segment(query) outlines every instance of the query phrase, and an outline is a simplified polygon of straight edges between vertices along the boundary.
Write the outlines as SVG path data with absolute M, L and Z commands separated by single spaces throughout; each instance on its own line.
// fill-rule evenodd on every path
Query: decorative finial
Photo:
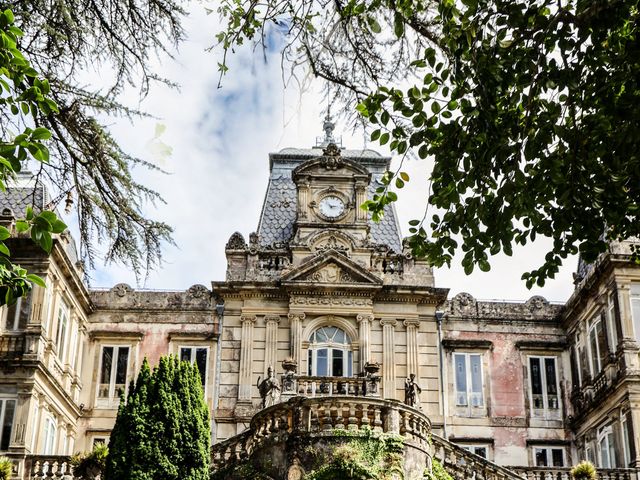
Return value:
M 335 129 L 335 124 L 332 119 L 330 111 L 328 107 L 327 112 L 323 122 L 324 137 L 317 137 L 315 148 L 325 148 L 331 144 L 334 144 L 341 148 L 341 138 L 336 138 L 333 133 Z

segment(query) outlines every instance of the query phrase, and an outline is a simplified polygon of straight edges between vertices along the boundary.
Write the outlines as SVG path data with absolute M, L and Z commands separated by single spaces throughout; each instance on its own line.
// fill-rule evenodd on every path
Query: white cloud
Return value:
M 136 120 L 133 124 L 123 120 L 112 123 L 111 130 L 125 149 L 168 170 L 170 175 L 137 171 L 138 179 L 161 193 L 168 203 L 148 210 L 149 215 L 173 225 L 177 247 L 166 246 L 164 268 L 150 275 L 144 286 L 149 288 L 184 289 L 192 284 L 224 279 L 226 264 L 223 245 L 236 229 L 246 236 L 256 228 L 268 177 L 268 153 L 287 146 L 310 147 L 321 132 L 322 95 L 318 84 L 313 84 L 313 90 L 302 95 L 294 87 L 283 88 L 279 56 L 268 51 L 266 64 L 261 51 L 255 52 L 249 47 L 240 49 L 231 59 L 229 73 L 218 90 L 217 54 L 205 51 L 211 44 L 217 27 L 216 15 L 205 15 L 202 5 L 194 5 L 185 27 L 190 36 L 174 59 L 159 58 L 160 74 L 181 85 L 179 92 L 160 85 L 153 88 L 140 107 L 158 118 Z M 541 294 L 553 300 L 565 300 L 572 290 L 571 275 L 576 260 L 571 260 L 558 277 L 543 289 L 527 290 L 519 278 L 522 272 L 535 266 L 543 258 L 544 244 L 539 242 L 534 246 L 515 250 L 513 258 L 497 258 L 490 273 L 478 272 L 466 277 L 459 266 L 436 271 L 437 286 L 450 288 L 452 294 L 465 290 L 479 298 L 525 299 L 534 294 Z M 403 191 L 397 206 L 404 234 L 408 220 L 422 216 L 426 194 L 428 162 L 411 161 L 405 167 L 413 179 Z M 109 286 L 121 282 L 135 283 L 133 273 L 114 265 L 96 270 L 92 275 L 94 286 Z M 363 146 L 362 136 L 343 134 L 343 144 L 358 149 Z M 131 89 L 123 100 L 136 104 L 138 91 Z M 158 139 L 156 128 L 158 122 L 166 128 Z M 167 156 L 165 146 L 171 147 L 171 155 Z

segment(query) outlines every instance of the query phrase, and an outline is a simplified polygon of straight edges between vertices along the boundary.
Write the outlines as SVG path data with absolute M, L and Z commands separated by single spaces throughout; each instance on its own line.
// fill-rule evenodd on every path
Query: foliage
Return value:
M 91 452 L 76 453 L 71 457 L 70 462 L 73 467 L 73 472 L 75 476 L 85 480 L 93 480 L 99 475 L 104 475 L 109 449 L 104 443 L 97 443 Z
M 256 469 L 252 464 L 248 462 L 224 467 L 211 473 L 209 480 L 242 480 L 246 479 L 259 480 L 273 480 L 273 478 L 261 471 Z
M 53 191 L 53 204 L 66 200 L 74 205 L 79 224 L 81 257 L 92 267 L 94 263 L 96 242 L 106 246 L 106 261 L 122 261 L 140 275 L 160 262 L 162 242 L 171 242 L 171 228 L 166 224 L 148 218 L 144 211 L 146 202 L 154 203 L 162 200 L 157 193 L 136 181 L 133 176 L 133 169 L 158 169 L 152 165 L 125 152 L 99 120 L 114 116 L 134 117 L 143 113 L 118 102 L 118 96 L 127 85 L 140 87 L 140 97 L 144 96 L 154 81 L 170 84 L 168 80 L 157 76 L 148 63 L 154 54 L 165 53 L 182 39 L 184 34 L 180 23 L 185 13 L 177 0 L 115 0 L 107 2 L 95 0 L 17 0 L 10 3 L 15 16 L 16 25 L 25 33 L 17 45 L 38 71 L 44 72 L 48 80 L 45 84 L 51 101 L 48 107 L 33 112 L 37 124 L 52 131 L 50 167 L 38 170 L 38 178 L 48 179 Z M 0 111 L 0 132 L 5 136 L 23 123 L 23 118 Z M 103 83 L 95 87 L 87 86 L 87 72 L 99 75 Z
M 31 120 L 35 128 L 24 126 L 21 133 L 8 135 L 6 128 L 0 136 L 0 190 L 5 191 L 8 183 L 21 171 L 24 163 L 31 158 L 45 165 L 49 160 L 49 151 L 45 143 L 51 136 L 50 132 L 42 126 L 38 126 L 37 119 L 42 112 L 57 112 L 57 106 L 48 96 L 50 92 L 49 83 L 40 77 L 38 73 L 24 57 L 18 46 L 18 42 L 24 33 L 14 25 L 14 16 L 11 10 L 0 11 L 0 116 L 11 116 Z M 11 304 L 29 291 L 33 283 L 44 287 L 44 283 L 38 276 L 31 274 L 10 260 L 10 252 L 5 242 L 11 236 L 11 232 L 5 226 L 0 226 L 0 305 Z M 43 211 L 35 212 L 30 206 L 26 211 L 24 219 L 16 222 L 17 233 L 29 232 L 32 239 L 46 251 L 50 252 L 53 245 L 52 234 L 62 233 L 67 227 L 52 211 Z
M 151 372 L 146 358 L 135 383 L 130 384 L 127 398 L 121 400 L 115 425 L 110 438 L 110 446 L 105 475 L 105 479 L 110 480 L 125 478 L 132 480 L 203 480 L 208 479 L 210 431 L 209 415 L 197 367 L 188 362 L 180 362 L 176 356 L 162 357 L 159 366 Z
M 436 459 L 432 459 L 432 468 L 431 472 L 426 472 L 425 477 L 429 480 L 454 480 L 444 468 L 440 462 L 440 461 Z
M 583 461 L 573 467 L 570 472 L 572 478 L 576 480 L 594 480 L 597 478 L 597 474 L 596 470 L 594 466 L 591 462 L 587 461 Z
M 13 466 L 13 462 L 8 458 L 0 455 L 0 480 L 10 480 L 12 474 Z
M 402 478 L 404 473 L 403 468 L 403 451 L 404 445 L 403 438 L 395 435 L 381 434 L 376 433 L 369 429 L 363 429 L 354 432 L 347 431 L 341 432 L 342 436 L 349 437 L 347 441 L 333 448 L 328 458 L 323 458 L 319 467 L 305 474 L 305 480 L 328 480 L 338 478 L 348 480 L 355 480 L 374 479 L 387 480 L 392 479 L 396 475 Z
M 306 62 L 312 73 L 336 84 L 347 102 L 358 101 L 357 111 L 372 125 L 371 138 L 405 158 L 409 155 L 433 159 L 434 165 L 427 187 L 428 205 L 424 218 L 410 221 L 410 245 L 415 255 L 428 258 L 435 266 L 450 264 L 456 251 L 462 250 L 465 273 L 490 270 L 489 256 L 502 252 L 511 256 L 514 247 L 545 236 L 553 242 L 540 267 L 522 275 L 528 287 L 554 277 L 566 256 L 578 253 L 589 263 L 606 249 L 607 241 L 640 236 L 640 138 L 637 134 L 640 111 L 639 4 L 638 0 L 601 1 L 511 0 L 394 0 L 330 2 L 319 0 L 223 0 L 220 12 L 228 27 L 217 37 L 226 52 L 246 40 L 263 40 L 265 26 L 273 22 L 287 29 L 289 43 L 284 53 L 295 68 Z M 397 199 L 397 191 L 410 179 L 400 166 L 397 172 L 388 172 L 375 196 L 363 206 L 380 219 L 385 206 Z

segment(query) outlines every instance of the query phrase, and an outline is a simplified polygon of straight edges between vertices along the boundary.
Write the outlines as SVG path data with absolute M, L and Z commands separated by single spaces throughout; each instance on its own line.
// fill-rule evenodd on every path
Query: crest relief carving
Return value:
M 356 281 L 351 274 L 343 270 L 338 265 L 331 263 L 318 270 L 308 275 L 305 280 L 323 283 L 348 283 Z

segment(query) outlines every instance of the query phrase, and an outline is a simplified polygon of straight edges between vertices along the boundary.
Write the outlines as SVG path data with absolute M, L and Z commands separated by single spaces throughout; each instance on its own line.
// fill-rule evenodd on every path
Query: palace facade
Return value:
M 37 288 L 11 308 L 3 307 L 0 323 L 0 454 L 15 460 L 15 478 L 64 477 L 68 455 L 108 440 L 120 398 L 146 356 L 152 365 L 169 352 L 198 365 L 212 420 L 213 458 L 226 463 L 256 430 L 268 411 L 285 411 L 273 405 L 264 410 L 257 385 L 272 367 L 280 384 L 279 405 L 306 405 L 310 420 L 324 429 L 364 425 L 413 436 L 417 449 L 427 452 L 420 470 L 435 456 L 464 478 L 470 467 L 483 478 L 567 478 L 568 467 L 586 458 L 601 468 L 601 478 L 636 478 L 640 462 L 640 266 L 630 261 L 630 242 L 615 243 L 592 265 L 579 264 L 573 296 L 563 305 L 550 303 L 537 295 L 524 302 L 484 302 L 464 293 L 448 298 L 448 288 L 437 287 L 430 266 L 412 256 L 403 243 L 393 205 L 388 207 L 378 224 L 359 205 L 375 194 L 392 160 L 370 150 L 344 150 L 327 141 L 321 148 L 284 150 L 269 155 L 270 176 L 257 230 L 246 237 L 235 232 L 226 244 L 227 278 L 177 292 L 136 290 L 123 283 L 106 290 L 87 289 L 72 237 L 59 235 L 49 256 L 18 234 L 9 242 L 14 261 L 46 279 L 47 289 Z M 46 209 L 47 191 L 24 178 L 0 198 L 0 224 L 12 228 L 29 200 Z M 418 388 L 417 405 L 404 406 L 406 378 L 413 374 Z M 433 432 L 431 445 L 423 437 L 426 430 Z

